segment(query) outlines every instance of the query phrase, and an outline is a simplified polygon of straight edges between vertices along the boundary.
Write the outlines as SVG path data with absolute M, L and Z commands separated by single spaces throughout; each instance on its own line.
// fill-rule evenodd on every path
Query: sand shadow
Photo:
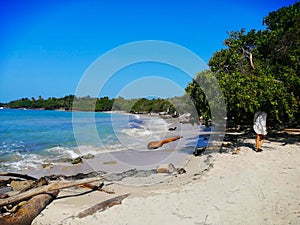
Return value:
M 248 128 L 249 129 L 240 130 L 236 131 L 226 132 L 224 139 L 224 141 L 232 142 L 237 147 L 247 147 L 255 151 L 255 144 L 244 142 L 244 140 L 249 139 L 253 139 L 255 142 L 255 134 L 253 130 Z M 270 130 L 268 134 L 266 136 L 266 141 L 281 143 L 283 147 L 284 146 L 290 144 L 295 144 L 300 143 L 300 133 L 290 133 L 279 130 Z M 268 148 L 266 145 L 264 148 Z

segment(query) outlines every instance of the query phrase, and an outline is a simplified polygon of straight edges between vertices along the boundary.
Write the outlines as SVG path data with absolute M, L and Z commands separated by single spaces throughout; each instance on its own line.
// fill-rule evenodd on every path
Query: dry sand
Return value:
M 127 185 L 117 184 L 107 185 L 106 188 L 116 191 L 116 195 L 111 195 L 101 192 L 92 192 L 81 196 L 85 190 L 81 188 L 64 190 L 60 193 L 60 197 L 53 202 L 34 220 L 33 224 L 98 224 L 113 225 L 170 224 L 174 225 L 181 224 L 187 225 L 194 224 L 300 224 L 300 151 L 299 136 L 293 139 L 269 137 L 263 146 L 263 152 L 257 153 L 253 151 L 254 142 L 254 135 L 247 138 L 241 138 L 237 144 L 231 148 L 231 151 L 239 147 L 241 152 L 235 156 L 230 153 L 209 153 L 199 157 L 189 156 L 189 162 L 185 166 L 187 173 L 167 176 L 163 174 L 142 178 L 127 178 L 123 182 L 135 185 Z M 121 205 L 114 206 L 104 211 L 79 219 L 76 215 L 80 212 L 102 201 L 126 193 L 132 193 L 129 197 L 123 200 Z M 147 186 L 137 186 L 148 182 L 153 184 Z M 153 185 L 157 179 L 158 183 Z

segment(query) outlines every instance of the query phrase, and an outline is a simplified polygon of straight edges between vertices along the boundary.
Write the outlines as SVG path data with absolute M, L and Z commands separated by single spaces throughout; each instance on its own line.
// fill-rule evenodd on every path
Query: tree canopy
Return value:
M 209 62 L 210 70 L 197 74 L 195 81 L 191 82 L 186 89 L 198 107 L 200 114 L 209 118 L 209 107 L 203 91 L 197 84 L 203 76 L 207 76 L 208 73 L 213 73 L 222 89 L 226 104 L 228 117 L 240 122 L 249 123 L 253 118 L 253 113 L 258 110 L 263 109 L 268 112 L 268 122 L 275 124 L 286 122 L 296 122 L 299 117 L 300 91 L 300 67 L 300 2 L 288 7 L 284 7 L 271 13 L 263 19 L 263 24 L 267 25 L 265 30 L 251 30 L 247 33 L 244 29 L 227 33 L 229 36 L 224 42 L 225 48 L 215 53 Z

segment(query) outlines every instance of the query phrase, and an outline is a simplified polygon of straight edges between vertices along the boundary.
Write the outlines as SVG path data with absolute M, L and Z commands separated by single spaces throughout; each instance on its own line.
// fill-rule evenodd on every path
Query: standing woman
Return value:
M 257 111 L 254 116 L 253 124 L 253 128 L 256 134 L 256 143 L 255 150 L 256 152 L 260 152 L 262 151 L 261 147 L 265 140 L 265 138 L 267 134 L 266 121 L 267 117 L 267 113 L 266 113 L 263 111 Z

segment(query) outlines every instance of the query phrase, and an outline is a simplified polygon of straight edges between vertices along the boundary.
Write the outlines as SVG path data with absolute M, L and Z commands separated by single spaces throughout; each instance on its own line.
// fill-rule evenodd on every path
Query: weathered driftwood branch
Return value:
M 97 181 L 102 180 L 105 178 L 103 177 L 96 177 L 94 178 L 88 178 L 80 180 L 74 181 L 54 182 L 48 185 L 46 185 L 20 193 L 14 196 L 4 199 L 0 199 L 0 207 L 3 206 L 16 203 L 34 196 L 37 195 L 49 192 L 54 190 L 58 190 L 75 186 L 77 186 Z
M 162 146 L 167 143 L 175 141 L 181 138 L 181 136 L 176 136 L 174 137 L 173 137 L 159 141 L 153 141 L 148 143 L 147 148 L 150 149 L 156 149 Z
M 0 224 L 3 225 L 11 225 L 15 224 L 22 225 L 30 225 L 36 216 L 38 216 L 41 211 L 54 199 L 56 198 L 59 192 L 59 190 L 55 190 L 50 192 L 46 194 L 40 194 L 31 198 L 28 202 L 20 207 L 15 213 L 9 216 L 0 218 Z
M 103 189 L 104 184 L 103 182 L 100 186 L 94 185 L 87 183 L 88 184 L 84 184 L 80 187 L 87 188 L 91 189 L 95 191 L 100 191 L 110 194 L 115 194 L 115 192 L 113 191 L 111 191 Z
M 87 216 L 91 215 L 98 211 L 103 211 L 115 205 L 117 205 L 121 204 L 123 199 L 127 198 L 130 194 L 123 194 L 125 195 L 118 196 L 107 200 L 97 204 L 81 212 L 76 216 L 79 218 L 83 218 Z
M 24 174 L 13 173 L 9 172 L 0 172 L 0 176 L 5 176 L 16 177 L 28 180 L 37 180 L 37 178 Z

